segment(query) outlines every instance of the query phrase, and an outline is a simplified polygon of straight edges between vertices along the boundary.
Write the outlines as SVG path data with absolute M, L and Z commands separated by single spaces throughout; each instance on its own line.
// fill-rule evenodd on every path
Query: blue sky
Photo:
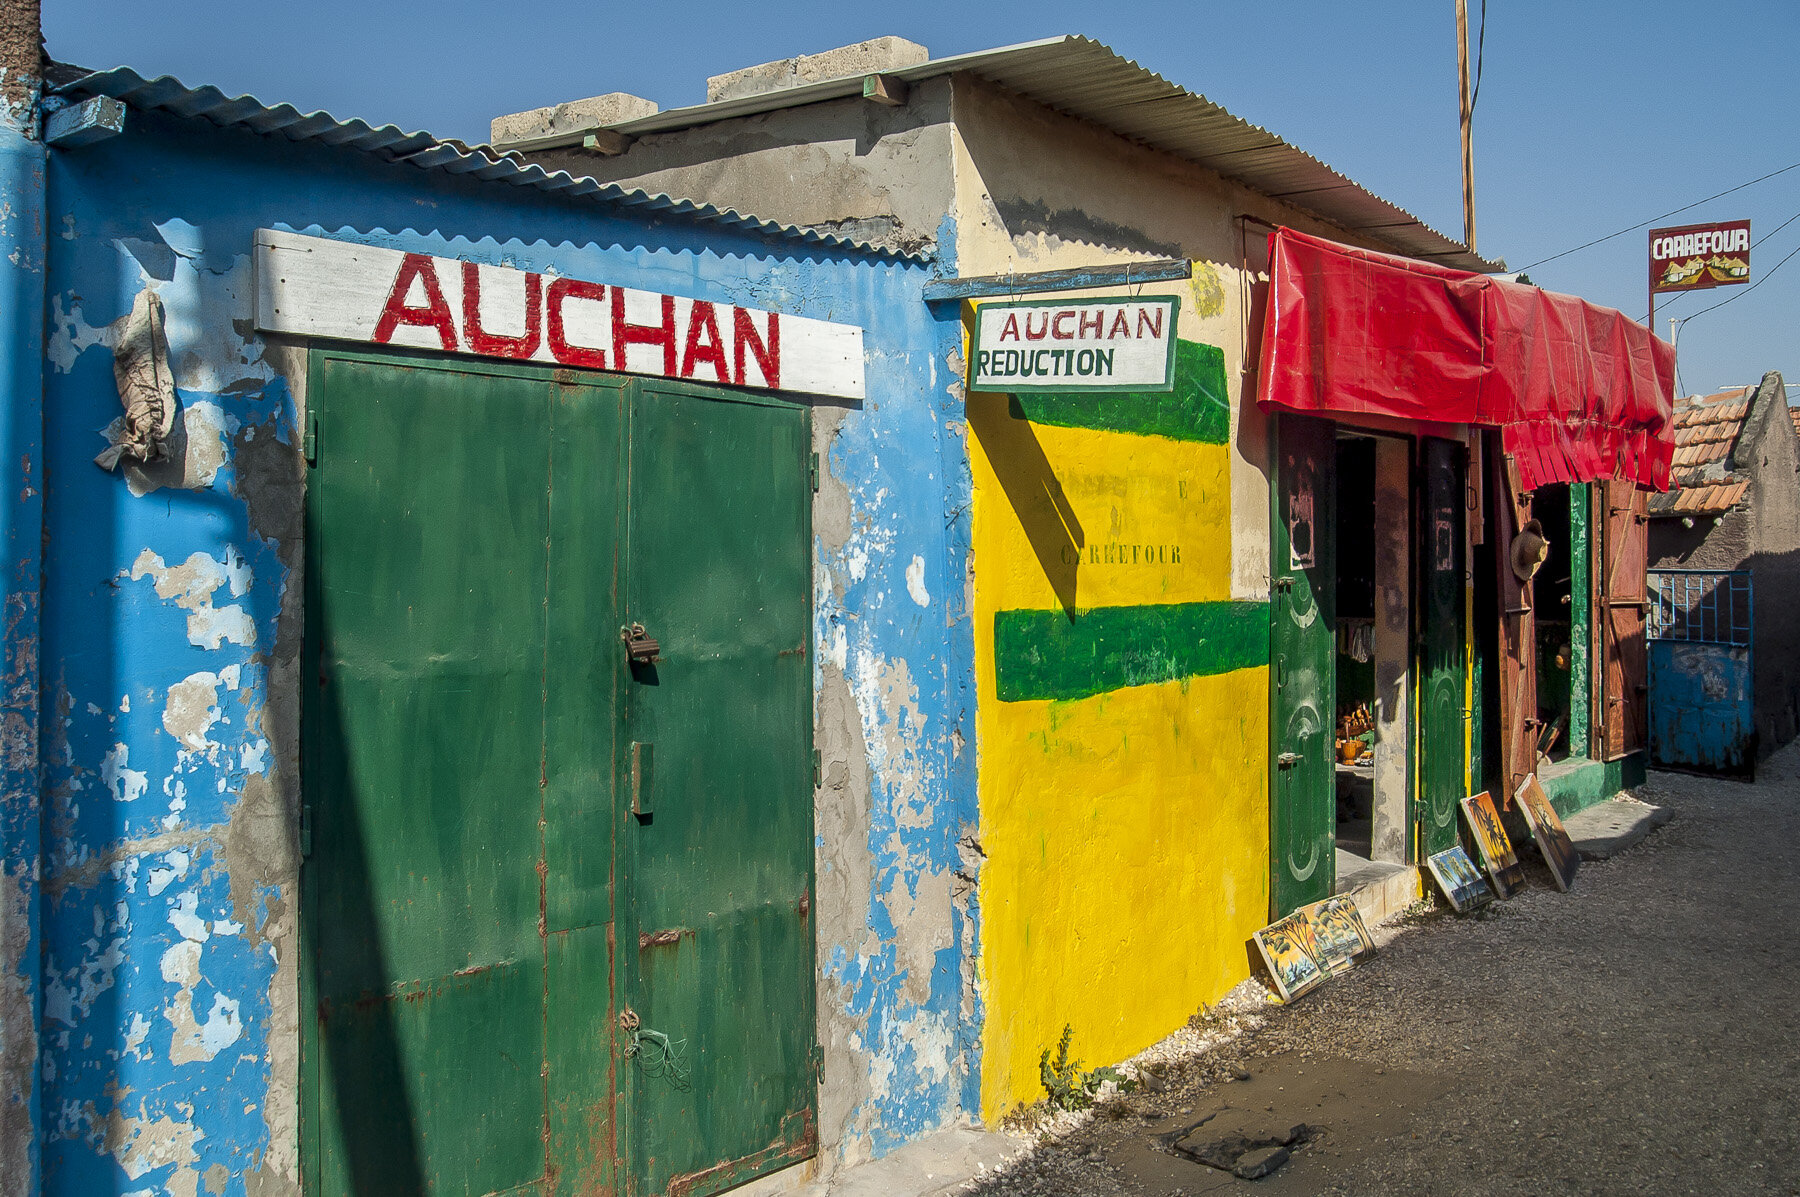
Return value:
M 44 29 L 53 56 L 89 67 L 129 65 L 143 72 L 449 136 L 483 141 L 492 115 L 610 91 L 631 91 L 669 107 L 702 101 L 706 75 L 893 32 L 924 44 L 938 56 L 1081 32 L 1285 138 L 1443 231 L 1461 236 L 1453 0 L 1076 3 L 808 3 L 560 4 L 449 0 L 429 5 L 321 0 L 297 7 L 187 0 L 147 5 L 111 0 L 45 0 Z M 1791 0 L 1581 0 L 1489 0 L 1481 92 L 1476 113 L 1478 248 L 1517 269 L 1800 161 L 1800 5 Z M 1668 337 L 1668 321 L 1730 298 L 1731 304 L 1683 324 L 1678 341 L 1682 390 L 1713 391 L 1780 369 L 1800 387 L 1800 255 L 1772 275 L 1769 270 L 1800 245 L 1800 207 L 1800 168 L 1657 223 L 1751 218 L 1755 288 L 1729 287 L 1659 302 L 1657 334 Z M 1532 281 L 1644 316 L 1647 234 L 1642 229 L 1530 269 Z

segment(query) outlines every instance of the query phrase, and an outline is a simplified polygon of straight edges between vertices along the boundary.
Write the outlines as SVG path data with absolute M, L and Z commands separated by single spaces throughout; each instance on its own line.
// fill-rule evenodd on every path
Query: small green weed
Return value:
M 1045 1048 L 1040 1060 L 1040 1075 L 1051 1105 L 1065 1111 L 1080 1111 L 1091 1107 L 1102 1084 L 1113 1081 L 1122 1093 L 1136 1089 L 1136 1082 L 1109 1065 L 1085 1073 L 1081 1071 L 1080 1062 L 1068 1058 L 1073 1026 L 1066 1024 L 1058 1043 L 1053 1061 L 1051 1049 Z

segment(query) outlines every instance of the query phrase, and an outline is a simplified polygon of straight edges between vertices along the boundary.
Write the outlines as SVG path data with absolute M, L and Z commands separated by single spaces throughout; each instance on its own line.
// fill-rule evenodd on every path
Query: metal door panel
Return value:
M 545 922 L 549 933 L 603 923 L 611 918 L 616 823 L 615 764 L 619 751 L 619 692 L 628 680 L 619 646 L 621 566 L 625 380 L 585 375 L 559 378 L 549 389 L 550 434 L 547 643 L 544 666 L 545 706 L 544 832 L 546 869 Z
M 315 352 L 310 396 L 318 419 L 318 461 L 308 487 L 308 690 L 303 726 L 315 853 L 305 869 L 309 1006 L 318 1016 L 303 1038 L 306 1187 L 324 1193 L 608 1192 L 615 1178 L 612 891 L 618 691 L 623 677 L 617 646 L 623 383 L 528 367 L 479 366 L 415 357 Z
M 1331 895 L 1335 885 L 1335 431 L 1330 422 L 1283 413 L 1273 425 L 1277 464 L 1272 519 L 1271 678 L 1271 914 L 1278 918 L 1305 904 Z
M 424 368 L 319 355 L 310 392 L 319 423 L 321 456 L 309 484 L 309 634 L 305 726 L 313 855 L 304 874 L 316 1023 L 309 1037 L 317 1080 L 316 1171 L 323 1192 L 486 1193 L 542 1177 L 542 1010 L 538 822 L 542 724 L 546 428 L 544 388 L 486 372 Z
M 332 1082 L 322 1087 L 328 1117 L 365 1118 L 372 1107 L 380 1111 L 373 1120 L 326 1141 L 322 1191 L 361 1194 L 483 1194 L 535 1185 L 544 1172 L 541 1130 L 533 1116 L 543 1105 L 543 1080 L 539 1066 L 542 1025 L 520 1015 L 541 1009 L 543 980 L 542 957 L 534 950 L 528 958 L 476 968 L 423 983 L 399 985 L 388 995 L 364 997 L 322 1014 L 326 1060 Z M 400 1075 L 375 1071 L 391 1059 L 404 1062 Z M 411 1138 L 411 1149 L 394 1150 L 397 1140 L 382 1141 L 389 1134 Z M 349 1085 L 364 1089 L 358 1098 L 339 1104 Z
M 1464 716 L 1466 691 L 1463 466 L 1461 446 L 1451 441 L 1427 437 L 1422 444 L 1423 491 L 1420 516 L 1420 602 L 1418 758 L 1420 764 L 1417 819 L 1420 830 L 1419 859 L 1454 846 L 1458 841 L 1457 814 L 1459 801 L 1467 796 Z
M 626 828 L 631 910 L 622 944 L 623 999 L 640 1026 L 624 1083 L 629 1107 L 631 1183 L 637 1193 L 707 1194 L 815 1153 L 814 991 L 812 899 L 810 431 L 808 409 L 777 400 L 640 382 L 630 415 L 627 616 L 661 644 L 658 663 L 634 667 L 626 699 L 627 738 L 653 750 L 627 782 L 648 790 Z
M 1750 571 L 1711 571 L 1679 569 L 1648 573 L 1648 592 L 1651 598 L 1647 631 L 1649 679 L 1648 720 L 1649 746 L 1654 763 L 1667 767 L 1753 776 L 1756 757 L 1756 733 L 1753 709 L 1753 580 Z
M 613 1192 L 617 1146 L 615 1107 L 617 1061 L 613 908 L 615 840 L 622 811 L 615 790 L 620 730 L 619 696 L 627 678 L 619 647 L 625 379 L 562 373 L 549 385 L 550 455 L 546 484 L 549 494 L 543 791 L 545 970 L 545 1083 L 548 1100 L 547 1177 L 554 1194 L 599 1194 Z
M 548 1193 L 585 1197 L 615 1192 L 619 1146 L 615 1096 L 618 1083 L 617 1023 L 614 1002 L 614 949 L 613 924 L 549 934 L 543 982 L 549 995 L 545 1010 L 545 1079 L 548 1096 Z

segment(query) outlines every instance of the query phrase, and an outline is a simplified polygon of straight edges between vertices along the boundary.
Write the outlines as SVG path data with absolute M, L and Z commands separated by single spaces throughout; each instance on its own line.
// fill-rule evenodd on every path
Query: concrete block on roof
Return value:
M 496 117 L 490 124 L 490 142 L 497 147 L 538 137 L 586 132 L 610 125 L 656 114 L 660 110 L 657 102 L 621 91 Z
M 769 62 L 707 78 L 707 102 L 714 103 L 837 78 L 889 72 L 928 61 L 930 56 L 927 47 L 896 36 L 886 36 L 818 53 Z

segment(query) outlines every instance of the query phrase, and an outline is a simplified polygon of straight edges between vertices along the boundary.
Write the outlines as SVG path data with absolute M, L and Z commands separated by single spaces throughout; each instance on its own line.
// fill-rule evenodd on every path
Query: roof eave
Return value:
M 504 183 L 568 197 L 587 197 L 618 208 L 641 208 L 739 232 L 773 243 L 785 242 L 882 259 L 922 262 L 929 256 L 872 244 L 801 226 L 783 224 L 738 211 L 545 168 L 516 154 L 389 125 L 375 126 L 359 119 L 340 120 L 323 111 L 304 113 L 289 104 L 270 105 L 252 96 L 230 97 L 214 86 L 191 88 L 169 75 L 149 80 L 127 66 L 87 72 L 54 84 L 48 92 L 65 97 L 109 96 L 133 108 L 294 141 L 313 141 L 370 154 L 384 161 Z
M 885 72 L 910 83 L 966 71 L 1053 109 L 1095 123 L 1143 146 L 1189 160 L 1270 198 L 1303 210 L 1351 233 L 1376 239 L 1407 256 L 1481 274 L 1504 271 L 1504 261 L 1487 259 L 1264 128 L 1251 124 L 1203 96 L 1173 83 L 1095 40 L 1073 34 L 937 59 Z M 994 77 L 1000 67 L 1061 50 L 1080 55 L 1115 73 L 1114 85 L 1157 89 L 1161 94 L 1133 105 L 1155 102 L 1180 104 L 1188 118 L 1230 122 L 1232 132 L 1257 144 L 1227 146 L 1211 153 L 1182 150 L 1172 139 L 1130 130 L 1078 106 L 1083 85 L 1094 90 L 1096 83 L 1077 84 L 1061 94 Z M 861 95 L 865 76 L 857 74 L 722 101 L 685 106 L 605 127 L 634 139 Z M 1285 168 L 1312 176 L 1302 188 L 1282 190 L 1260 182 L 1258 173 L 1233 166 L 1226 158 L 1250 154 L 1275 155 Z M 1349 199 L 1350 204 L 1308 202 L 1308 197 Z M 1350 206 L 1370 208 L 1360 220 Z M 581 134 L 570 134 L 569 144 L 579 144 Z

